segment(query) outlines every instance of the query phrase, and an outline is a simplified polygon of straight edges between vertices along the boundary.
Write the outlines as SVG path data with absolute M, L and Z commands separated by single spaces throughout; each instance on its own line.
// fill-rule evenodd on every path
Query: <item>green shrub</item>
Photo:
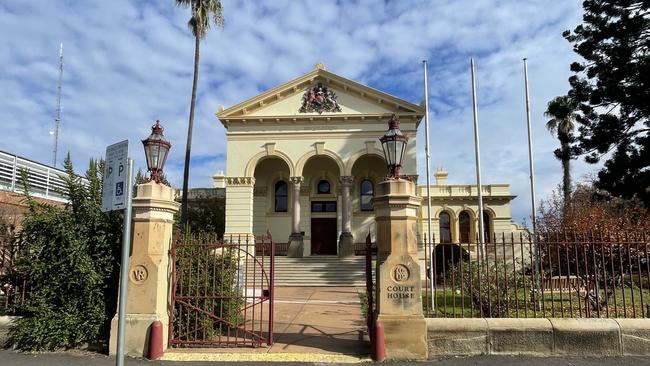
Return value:
M 71 201 L 64 208 L 37 202 L 27 195 L 29 210 L 25 215 L 19 238 L 22 246 L 17 258 L 16 271 L 30 282 L 31 292 L 25 304 L 17 309 L 24 315 L 11 329 L 8 344 L 22 350 L 37 351 L 75 347 L 86 342 L 107 342 L 110 330 L 110 320 L 115 313 L 118 284 L 120 246 L 122 229 L 121 214 L 116 212 L 101 213 L 101 197 L 103 162 L 91 160 L 86 175 L 89 183 L 85 184 L 74 173 L 69 155 L 63 164 L 69 177 L 65 179 L 65 190 Z M 25 190 L 29 188 L 23 175 Z
M 480 313 L 482 317 L 508 317 L 508 309 L 515 309 L 518 298 L 518 289 L 529 288 L 528 278 L 521 275 L 520 271 L 512 271 L 512 264 L 507 264 L 502 260 L 481 262 L 472 260 L 456 265 L 453 271 L 450 271 L 450 276 L 453 276 L 458 287 L 464 288 L 464 295 L 469 297 L 473 308 Z

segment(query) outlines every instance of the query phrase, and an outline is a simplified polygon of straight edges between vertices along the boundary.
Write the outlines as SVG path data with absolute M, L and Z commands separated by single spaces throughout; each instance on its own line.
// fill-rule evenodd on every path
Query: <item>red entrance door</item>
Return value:
M 311 218 L 311 255 L 337 255 L 337 218 Z

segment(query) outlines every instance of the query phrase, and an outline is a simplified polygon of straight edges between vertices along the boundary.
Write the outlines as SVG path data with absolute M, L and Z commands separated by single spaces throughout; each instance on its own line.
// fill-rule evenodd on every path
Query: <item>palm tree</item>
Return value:
M 543 115 L 551 119 L 546 124 L 547 129 L 553 134 L 557 134 L 557 137 L 561 145 L 560 149 L 555 151 L 555 156 L 562 162 L 563 174 L 563 182 L 562 189 L 565 202 L 569 202 L 571 190 L 571 182 L 570 161 L 572 156 L 570 143 L 571 144 L 573 138 L 572 133 L 575 127 L 574 123 L 577 115 L 577 105 L 569 96 L 558 96 L 549 102 Z
M 212 23 L 218 27 L 223 27 L 224 17 L 223 19 L 221 1 L 217 0 L 176 0 L 176 6 L 191 7 L 191 16 L 188 22 L 188 26 L 195 38 L 194 70 L 190 110 L 184 166 L 181 212 L 181 226 L 185 228 L 187 221 L 187 206 L 188 188 L 189 170 L 191 150 L 192 135 L 196 98 L 200 52 L 200 40 L 205 37 Z

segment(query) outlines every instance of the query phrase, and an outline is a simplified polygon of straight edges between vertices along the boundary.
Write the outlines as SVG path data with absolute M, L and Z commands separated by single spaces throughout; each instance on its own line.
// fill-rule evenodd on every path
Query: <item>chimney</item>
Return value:
M 216 188 L 224 188 L 226 187 L 225 176 L 223 172 L 224 171 L 220 171 L 218 172 L 212 176 L 213 182 L 213 187 Z
M 435 173 L 434 176 L 436 180 L 436 185 L 441 186 L 448 185 L 448 181 L 447 180 L 448 176 L 448 172 L 442 168 L 438 168 Z

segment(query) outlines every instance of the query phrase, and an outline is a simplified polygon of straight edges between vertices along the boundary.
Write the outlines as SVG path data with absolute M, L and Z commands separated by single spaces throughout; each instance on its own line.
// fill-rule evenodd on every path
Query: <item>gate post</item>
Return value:
M 426 322 L 422 310 L 420 269 L 417 253 L 417 211 L 420 205 L 421 198 L 416 196 L 415 183 L 402 179 L 389 179 L 379 184 L 379 196 L 375 198 L 374 205 L 376 213 L 378 261 L 377 268 L 377 322 L 384 326 L 386 360 L 426 360 L 428 355 Z
M 124 350 L 126 355 L 137 357 L 147 356 L 150 326 L 156 320 L 161 321 L 163 326 L 163 349 L 167 349 L 169 318 L 168 312 L 170 297 L 170 270 L 169 255 L 174 219 L 174 213 L 178 211 L 180 204 L 174 201 L 173 189 L 165 185 L 151 181 L 137 186 L 137 193 L 132 202 L 133 211 L 132 240 L 131 254 L 129 260 L 129 280 L 126 311 L 125 346 Z M 117 337 L 117 323 L 118 315 L 116 314 L 111 323 L 111 332 L 109 352 L 112 356 L 116 353 Z

